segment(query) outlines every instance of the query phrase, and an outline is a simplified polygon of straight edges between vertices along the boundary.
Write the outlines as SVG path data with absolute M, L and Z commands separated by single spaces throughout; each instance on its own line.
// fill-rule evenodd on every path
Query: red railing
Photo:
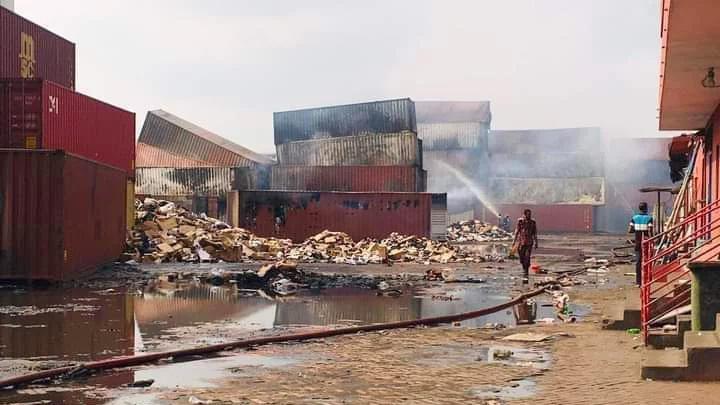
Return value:
M 691 261 L 705 261 L 717 258 L 720 253 L 720 200 L 716 200 L 688 216 L 679 223 L 656 235 L 643 241 L 642 246 L 641 320 L 643 334 L 647 343 L 648 332 L 651 326 L 675 310 L 690 303 L 690 285 L 677 283 L 689 275 L 687 264 Z

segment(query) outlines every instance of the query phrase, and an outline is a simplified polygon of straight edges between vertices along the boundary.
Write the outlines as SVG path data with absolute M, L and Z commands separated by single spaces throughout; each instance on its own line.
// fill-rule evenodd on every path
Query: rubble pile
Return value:
M 273 238 L 261 238 L 248 231 L 238 228 L 231 228 L 228 224 L 205 215 L 197 215 L 171 202 L 147 198 L 142 202 L 136 201 L 136 223 L 129 237 L 128 244 L 128 253 L 138 261 L 159 263 L 176 261 L 183 262 L 215 261 L 238 262 L 245 259 L 256 260 L 271 260 L 282 258 L 283 254 L 291 245 L 291 241 Z
M 148 198 L 136 204 L 136 224 L 129 237 L 127 255 L 139 262 L 195 262 L 214 261 L 237 262 L 248 260 L 286 260 L 309 263 L 364 264 L 375 264 L 396 262 L 439 263 L 499 261 L 503 258 L 486 256 L 442 242 L 438 242 L 422 237 L 404 235 L 393 233 L 383 240 L 367 239 L 355 243 L 350 236 L 341 232 L 324 231 L 307 239 L 303 243 L 294 245 L 290 240 L 259 237 L 244 229 L 231 227 L 222 221 L 202 215 L 197 215 L 170 202 Z
M 496 226 L 477 220 L 469 220 L 451 224 L 447 229 L 447 239 L 454 242 L 480 242 L 503 241 L 509 241 L 513 239 L 512 233 L 506 231 Z

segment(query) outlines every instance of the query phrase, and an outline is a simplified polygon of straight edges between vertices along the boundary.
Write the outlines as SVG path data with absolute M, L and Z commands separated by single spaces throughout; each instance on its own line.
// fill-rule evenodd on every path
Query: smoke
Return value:
M 438 164 L 451 173 L 460 181 L 461 181 L 480 203 L 481 203 L 496 216 L 498 215 L 498 211 L 494 205 L 477 184 L 460 171 L 448 163 L 443 161 L 438 161 Z

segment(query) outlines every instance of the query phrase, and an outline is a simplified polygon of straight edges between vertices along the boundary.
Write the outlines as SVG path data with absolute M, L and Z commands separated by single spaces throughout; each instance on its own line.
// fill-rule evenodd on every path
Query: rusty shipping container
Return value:
M 274 112 L 273 121 L 275 144 L 278 145 L 290 142 L 373 134 L 397 133 L 405 131 L 417 132 L 415 116 L 415 105 L 410 98 L 323 107 L 280 112 Z
M 546 204 L 595 205 L 601 205 L 605 203 L 605 179 L 601 177 L 587 177 L 583 178 L 490 178 L 489 187 L 491 200 L 499 204 L 532 204 L 539 205 Z
M 603 177 L 605 168 L 603 153 L 546 152 L 541 153 L 497 153 L 492 155 L 491 176 L 498 177 L 541 178 L 558 178 Z
M 269 165 L 274 162 L 266 157 L 234 143 L 220 136 L 179 117 L 162 110 L 157 110 L 148 112 L 139 137 L 138 142 L 157 147 L 175 155 L 204 162 L 209 166 L 246 167 L 257 165 Z
M 422 167 L 422 144 L 413 132 L 376 135 L 365 135 L 285 143 L 276 146 L 279 165 L 296 166 L 360 166 L 364 165 L 385 166 L 417 166 Z
M 488 130 L 488 126 L 483 123 L 478 123 L 469 122 L 465 123 L 418 123 L 418 135 L 423 141 L 424 150 L 468 149 L 478 149 L 487 150 Z
M 420 168 L 412 166 L 273 166 L 271 174 L 271 190 L 278 190 L 321 191 L 378 192 L 426 192 L 426 172 Z
M 426 237 L 430 237 L 433 214 L 433 210 L 447 210 L 442 204 L 445 196 L 426 193 L 369 193 L 323 192 L 249 191 L 240 191 L 239 196 L 239 218 L 241 227 L 251 230 L 261 236 L 278 236 L 299 242 L 326 229 L 345 232 L 356 240 L 368 237 L 383 238 L 393 232 Z M 276 219 L 279 219 L 279 225 L 276 229 Z
M 232 189 L 234 182 L 234 172 L 232 168 L 226 167 L 197 167 L 193 168 L 137 168 L 135 179 L 135 195 L 152 196 L 222 196 Z
M 0 7 L 0 78 L 38 78 L 52 81 L 71 89 L 75 88 L 75 44 L 16 14 L 6 8 Z
M 124 170 L 128 176 L 134 176 L 135 142 L 135 114 L 68 89 L 51 82 L 37 79 L 0 79 L 0 148 L 53 149 L 59 149 Z
M 2 149 L 0 156 L 0 279 L 24 280 L 29 279 L 56 281 L 70 280 L 91 272 L 99 266 L 116 260 L 124 250 L 126 213 L 125 200 L 127 174 L 123 171 L 60 151 L 36 150 Z
M 564 233 L 588 233 L 594 231 L 595 223 L 595 212 L 598 207 L 587 205 L 561 205 L 541 204 L 537 205 L 513 204 L 502 204 L 496 207 L 502 215 L 509 215 L 512 220 L 516 222 L 522 216 L 525 209 L 531 209 L 533 216 L 537 223 L 539 233 L 553 232 Z M 482 207 L 477 207 L 476 214 L 476 218 L 483 218 Z M 487 210 L 484 214 L 487 218 L 493 218 L 496 216 Z
M 136 148 L 136 168 L 151 167 L 170 167 L 179 168 L 202 167 L 214 166 L 209 163 L 173 154 L 162 149 L 142 143 L 137 143 Z

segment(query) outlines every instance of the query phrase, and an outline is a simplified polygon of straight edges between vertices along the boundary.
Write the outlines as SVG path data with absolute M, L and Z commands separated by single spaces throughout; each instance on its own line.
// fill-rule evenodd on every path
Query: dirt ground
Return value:
M 640 379 L 640 361 L 643 348 L 638 338 L 621 331 L 602 330 L 600 325 L 604 310 L 621 300 L 633 279 L 624 274 L 634 270 L 630 264 L 611 267 L 603 282 L 569 288 L 573 302 L 592 306 L 592 313 L 576 324 L 531 325 L 502 330 L 450 327 L 408 329 L 331 338 L 299 344 L 277 345 L 259 348 L 255 353 L 276 356 L 310 355 L 309 359 L 294 366 L 268 370 L 264 373 L 227 378 L 218 387 L 189 390 L 178 389 L 163 393 L 163 399 L 176 404 L 211 400 L 215 403 L 268 404 L 390 404 L 401 403 L 454 404 L 459 403 L 516 404 L 712 404 L 720 394 L 720 383 L 681 383 L 646 381 Z M 545 240 L 546 254 L 540 254 L 537 261 L 545 267 L 556 267 L 553 249 L 578 249 L 560 252 L 566 258 L 575 254 L 607 256 L 609 248 L 623 238 L 601 237 L 554 237 Z M 536 332 L 555 336 L 546 342 L 532 343 L 507 342 L 503 337 L 520 332 Z M 488 359 L 488 347 L 514 351 L 509 361 Z M 376 273 L 377 269 L 364 266 L 352 271 Z M 515 265 L 510 263 L 499 267 L 509 269 Z M 521 360 L 511 361 L 519 355 Z

